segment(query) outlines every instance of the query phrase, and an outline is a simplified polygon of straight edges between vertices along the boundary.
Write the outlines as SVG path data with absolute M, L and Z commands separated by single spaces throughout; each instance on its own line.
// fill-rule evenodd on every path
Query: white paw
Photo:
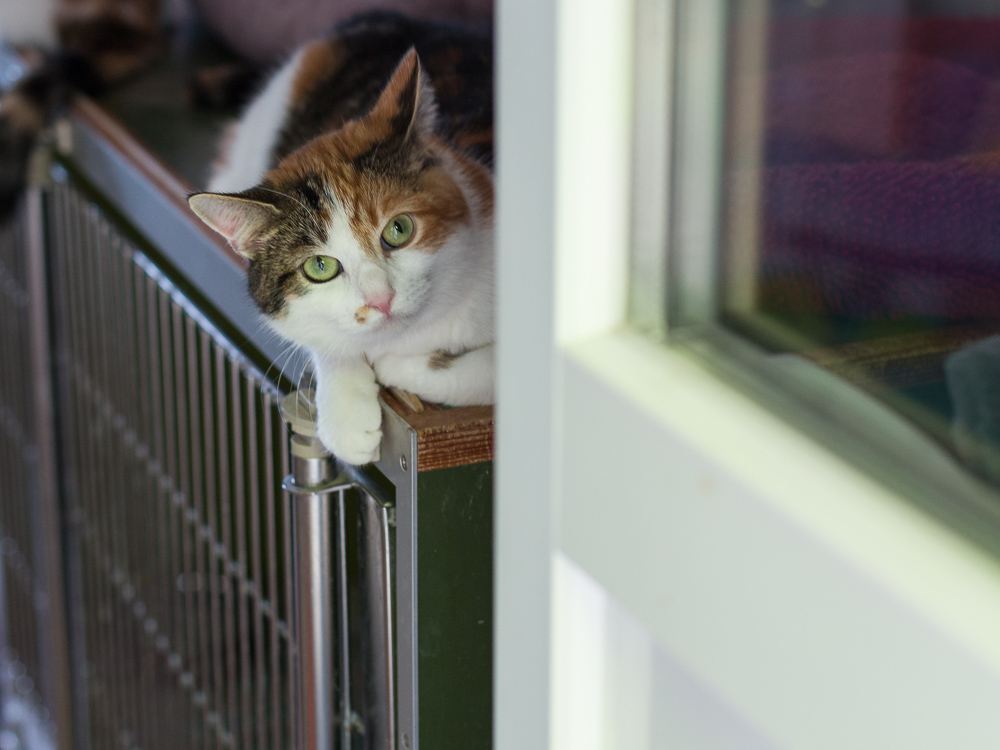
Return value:
M 318 399 L 318 417 L 317 432 L 321 441 L 338 459 L 353 465 L 363 465 L 378 460 L 382 433 L 381 426 L 382 414 L 378 398 L 378 387 L 373 382 L 371 389 L 352 389 L 331 395 L 329 399 Z
M 384 385 L 397 387 L 414 392 L 420 387 L 422 381 L 426 376 L 428 365 L 428 355 L 409 356 L 385 355 L 373 364 L 378 381 Z

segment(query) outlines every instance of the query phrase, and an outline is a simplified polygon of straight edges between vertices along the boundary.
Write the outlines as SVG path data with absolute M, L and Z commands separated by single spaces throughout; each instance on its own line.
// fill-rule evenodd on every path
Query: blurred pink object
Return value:
M 194 4 L 207 25 L 216 30 L 235 51 L 254 60 L 265 61 L 275 60 L 289 53 L 302 43 L 326 33 L 337 23 L 357 13 L 376 9 L 401 11 L 411 17 L 443 19 L 476 23 L 492 19 L 493 0 L 384 0 L 375 5 L 361 0 L 228 0 L 194 0 Z

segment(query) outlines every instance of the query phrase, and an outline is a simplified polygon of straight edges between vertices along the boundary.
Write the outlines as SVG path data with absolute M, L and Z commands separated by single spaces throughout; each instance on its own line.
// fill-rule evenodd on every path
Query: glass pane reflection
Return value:
M 789 0 L 770 2 L 742 0 L 730 4 L 725 217 L 721 294 L 724 323 L 776 351 L 795 352 L 825 366 L 889 402 L 981 474 L 1000 484 L 1000 9 L 981 2 Z

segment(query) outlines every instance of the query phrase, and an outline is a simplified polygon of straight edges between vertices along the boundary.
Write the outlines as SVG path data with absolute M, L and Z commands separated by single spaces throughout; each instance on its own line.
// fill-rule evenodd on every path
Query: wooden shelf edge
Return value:
M 481 406 L 446 409 L 430 404 L 424 404 L 417 399 L 417 409 L 410 405 L 416 397 L 402 398 L 388 389 L 382 389 L 383 401 L 417 432 L 417 463 L 419 472 L 451 468 L 493 460 L 494 454 L 494 408 L 490 406 Z

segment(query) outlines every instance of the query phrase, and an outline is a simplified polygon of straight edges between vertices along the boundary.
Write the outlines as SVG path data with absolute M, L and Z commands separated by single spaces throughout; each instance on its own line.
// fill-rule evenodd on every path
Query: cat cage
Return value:
M 4 730 L 27 747 L 156 749 L 189 748 L 407 750 L 445 746 L 487 747 L 491 744 L 492 572 L 491 409 L 439 409 L 401 393 L 383 393 L 385 432 L 380 461 L 364 470 L 339 468 L 314 437 L 308 392 L 290 393 L 302 367 L 262 328 L 245 290 L 243 265 L 190 215 L 183 197 L 191 188 L 108 111 L 83 99 L 34 157 L 31 187 L 16 216 L 0 230 L 0 626 L 0 689 Z

